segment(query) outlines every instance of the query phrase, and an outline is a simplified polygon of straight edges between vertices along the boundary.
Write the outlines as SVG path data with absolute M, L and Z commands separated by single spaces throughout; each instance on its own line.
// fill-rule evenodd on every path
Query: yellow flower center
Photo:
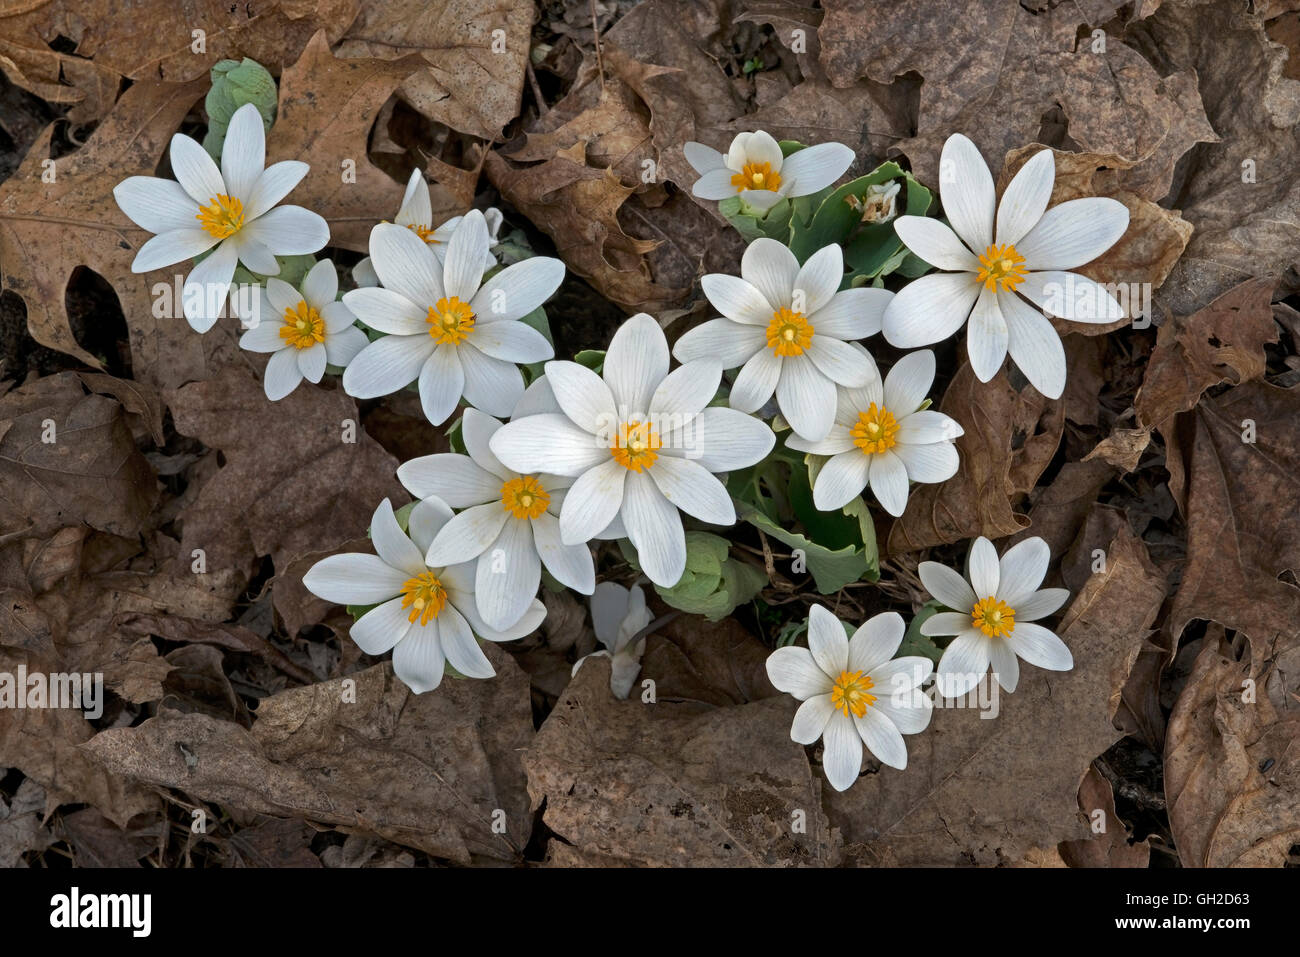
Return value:
M 766 343 L 777 356 L 799 356 L 810 346 L 814 332 L 814 328 L 803 314 L 783 307 L 774 313 L 766 331 Z
M 657 460 L 657 452 L 661 447 L 660 437 L 648 422 L 629 421 L 619 426 L 617 438 L 610 448 L 613 458 L 626 468 L 640 473 L 643 468 L 650 466 Z
M 407 228 L 414 232 L 427 244 L 441 244 L 441 241 L 434 238 L 434 229 L 420 224 L 408 224 Z
M 781 175 L 772 170 L 769 162 L 762 163 L 748 163 L 744 165 L 742 172 L 734 174 L 731 179 L 731 183 L 739 190 L 760 190 L 777 191 L 781 182 Z
M 227 195 L 210 197 L 209 205 L 202 207 L 196 217 L 205 231 L 210 235 L 219 239 L 225 239 L 239 230 L 244 224 L 244 211 L 242 202 L 238 199 Z
M 534 476 L 524 476 L 504 482 L 501 490 L 503 507 L 517 519 L 535 519 L 545 512 L 550 503 L 550 496 Z
M 431 571 L 427 571 L 406 581 L 401 590 L 403 608 L 410 608 L 408 621 L 414 623 L 418 618 L 421 625 L 427 625 L 430 620 L 437 617 L 445 605 L 447 596 L 444 587 Z
M 875 685 L 871 678 L 860 671 L 850 672 L 846 670 L 840 673 L 831 690 L 831 704 L 848 718 L 850 713 L 857 717 L 863 717 L 867 707 L 875 704 L 876 697 L 868 692 Z
M 884 452 L 897 444 L 896 434 L 899 430 L 899 426 L 893 415 L 886 409 L 872 402 L 867 410 L 859 412 L 857 422 L 851 427 L 850 432 L 853 442 L 866 455 Z
M 987 636 L 994 637 L 1007 637 L 1015 628 L 1015 610 L 1002 601 L 991 596 L 977 602 L 971 613 L 973 625 Z
M 442 298 L 428 310 L 427 321 L 430 327 L 429 334 L 440 344 L 457 344 L 465 339 L 475 326 L 475 316 L 469 305 L 454 296 L 449 299 Z
M 288 345 L 300 350 L 309 348 L 317 343 L 323 342 L 325 335 L 324 323 L 318 311 L 310 306 L 304 301 L 300 301 L 296 307 L 285 309 L 284 324 L 279 332 L 280 337 L 285 340 Z
M 990 291 L 995 291 L 998 286 L 1003 291 L 1012 291 L 1024 280 L 1026 271 L 1025 260 L 1016 250 L 1013 244 L 1000 245 L 990 245 L 984 253 L 978 257 L 981 265 L 977 275 L 980 282 Z

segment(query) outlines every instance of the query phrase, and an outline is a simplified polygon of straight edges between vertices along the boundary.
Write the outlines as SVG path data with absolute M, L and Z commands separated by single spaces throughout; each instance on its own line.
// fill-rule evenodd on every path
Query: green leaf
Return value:
M 926 603 L 914 616 L 908 626 L 896 657 L 911 656 L 924 656 L 937 664 L 942 655 L 942 651 L 931 638 L 922 634 L 920 629 L 924 622 L 943 608 L 935 599 Z
M 574 361 L 599 374 L 602 372 L 604 359 L 606 354 L 605 350 L 588 350 L 579 351 L 574 357 Z
M 798 533 L 781 527 L 757 509 L 742 503 L 738 510 L 740 518 L 791 548 L 803 550 L 808 569 L 813 576 L 817 588 L 823 594 L 829 594 L 837 591 L 845 585 L 860 580 L 873 568 L 860 546 L 847 545 L 839 549 L 828 548 Z
M 252 103 L 261 115 L 265 130 L 269 131 L 274 121 L 278 96 L 274 77 L 253 59 L 245 58 L 241 61 L 221 60 L 211 68 L 212 85 L 205 99 L 205 108 L 209 118 L 209 127 L 202 144 L 206 151 L 219 162 L 229 123 L 236 111 L 244 105 Z
M 538 306 L 535 310 L 522 317 L 519 321 L 533 328 L 542 334 L 554 348 L 554 340 L 544 306 Z M 543 375 L 545 361 L 523 365 L 529 384 Z
M 766 576 L 751 565 L 729 557 L 730 545 L 726 539 L 703 531 L 686 531 L 687 558 L 684 573 L 677 583 L 670 587 L 655 585 L 655 590 L 670 606 L 692 614 L 700 614 L 713 622 L 729 616 L 738 605 L 751 600 L 768 582 Z M 628 540 L 619 540 L 620 549 L 628 562 L 639 570 L 635 549 Z

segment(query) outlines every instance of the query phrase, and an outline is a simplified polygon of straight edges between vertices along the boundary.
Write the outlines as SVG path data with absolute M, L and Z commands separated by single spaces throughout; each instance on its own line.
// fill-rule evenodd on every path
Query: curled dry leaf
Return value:
M 478 858 L 512 862 L 520 859 L 532 825 L 519 755 L 533 735 L 527 678 L 500 649 L 488 643 L 484 649 L 499 675 L 492 683 L 448 678 L 435 694 L 413 695 L 385 663 L 346 678 L 282 692 L 261 701 L 251 730 L 202 714 L 164 713 L 134 728 L 103 731 L 83 749 L 119 779 L 178 789 L 198 799 L 250 811 L 335 826 L 345 831 L 373 835 L 464 864 Z M 494 831 L 494 813 L 504 812 L 505 834 Z
M 1099 772 L 1094 763 L 1088 770 L 1079 789 L 1078 799 L 1080 811 L 1088 820 L 1091 833 L 1087 839 L 1063 842 L 1059 847 L 1060 854 L 1066 864 L 1072 867 L 1099 868 L 1103 867 L 1144 868 L 1149 867 L 1150 847 L 1147 841 L 1133 842 L 1131 832 L 1116 812 L 1113 788 L 1109 780 Z
M 1122 736 L 1111 723 L 1121 690 L 1147 630 L 1162 606 L 1166 590 L 1165 576 L 1154 568 L 1141 541 L 1123 527 L 1107 548 L 1106 570 L 1092 576 L 1072 601 L 1056 631 L 1074 654 L 1074 669 L 1061 674 L 1024 666 L 1014 695 L 1000 695 L 1000 713 L 991 721 L 978 708 L 936 708 L 930 729 L 908 740 L 909 764 L 904 774 L 885 768 L 860 778 L 854 787 L 843 793 L 825 792 L 832 824 L 843 832 L 847 853 L 858 860 L 907 865 L 993 864 L 1021 859 L 1032 849 L 1087 836 L 1077 805 L 1078 788 L 1091 762 Z M 1052 729 L 1052 747 L 1043 748 L 1044 729 Z

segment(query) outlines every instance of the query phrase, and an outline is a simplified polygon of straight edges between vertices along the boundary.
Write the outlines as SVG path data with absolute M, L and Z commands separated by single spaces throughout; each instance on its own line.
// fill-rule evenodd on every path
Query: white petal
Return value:
M 464 343 L 458 352 L 464 378 L 464 398 L 475 407 L 491 415 L 503 417 L 509 415 L 518 403 L 524 392 L 523 378 L 519 368 L 513 363 L 486 355 L 477 349 L 472 341 Z
M 876 711 L 891 722 L 901 734 L 915 734 L 925 730 L 928 726 L 933 714 L 933 707 L 929 696 L 919 691 L 911 691 L 895 695 L 879 696 L 872 710 Z M 928 659 L 919 659 L 932 669 L 932 665 Z
M 867 484 L 870 458 L 855 447 L 832 456 L 818 472 L 813 491 L 814 506 L 821 511 L 835 511 L 861 495 Z
M 774 687 L 801 700 L 805 700 L 816 695 L 828 694 L 834 681 L 815 662 L 809 650 L 798 646 L 784 646 L 773 651 L 766 660 L 766 669 L 769 679 Z
M 743 279 L 759 290 L 767 302 L 770 313 L 782 308 L 790 308 L 792 304 L 792 293 L 800 268 L 797 258 L 785 245 L 773 239 L 762 237 L 749 244 L 742 257 L 741 272 Z
M 807 638 L 809 650 L 818 667 L 829 676 L 837 676 L 846 669 L 849 658 L 849 644 L 842 625 L 833 613 L 823 605 L 814 604 L 810 607 L 807 628 Z
M 503 480 L 482 468 L 468 456 L 455 453 L 441 453 L 414 458 L 400 465 L 397 471 L 398 480 L 417 498 L 436 496 L 454 508 L 464 508 L 500 499 Z
M 1056 612 L 1069 598 L 1070 594 L 1067 588 L 1049 588 L 1037 591 L 1027 598 L 1021 600 L 1020 604 L 1014 606 L 1017 622 L 1030 622 L 1046 617 Z
M 521 473 L 535 473 L 545 470 L 558 475 L 576 476 L 599 464 L 613 461 L 608 447 L 599 446 L 594 435 L 578 428 L 564 415 L 556 413 L 542 413 L 504 424 L 491 439 L 490 446 L 492 451 L 505 466 Z
M 983 288 L 972 311 L 967 329 L 967 347 L 969 360 L 973 371 L 980 382 L 988 382 L 1000 369 L 1007 354 L 1008 330 L 998 305 L 999 298 L 996 292 Z
M 829 721 L 823 735 L 823 769 L 828 781 L 836 791 L 844 791 L 854 784 L 861 770 L 862 758 L 862 739 L 853 721 L 839 712 L 835 712 Z
M 249 351 L 265 353 L 278 351 L 285 347 L 285 339 L 279 334 L 284 325 L 278 320 L 270 321 L 260 321 L 243 333 L 239 341 L 240 347 Z
M 137 225 L 152 233 L 163 233 L 175 230 L 199 228 L 197 219 L 198 205 L 177 182 L 150 176 L 131 176 L 112 189 L 115 200 L 124 213 Z
M 510 516 L 501 503 L 497 500 L 465 509 L 446 522 L 431 543 L 423 559 L 429 567 L 443 567 L 460 564 L 477 558 L 496 541 Z
M 311 307 L 321 310 L 336 300 L 338 291 L 338 276 L 332 261 L 325 259 L 319 261 L 309 270 L 304 279 L 302 287 L 303 297 Z
M 840 291 L 823 307 L 809 318 L 817 334 L 845 340 L 854 340 L 868 337 L 880 331 L 887 308 L 895 295 L 887 290 L 864 287 Z
M 918 483 L 935 484 L 947 481 L 959 470 L 959 455 L 954 445 L 949 442 L 937 442 L 925 444 L 904 444 L 900 443 L 891 450 L 903 463 L 909 480 Z
M 920 630 L 923 635 L 933 636 L 958 635 L 970 630 L 972 626 L 972 617 L 970 612 L 957 612 L 939 612 L 930 616 L 920 625 Z
M 629 539 L 637 551 L 638 561 L 647 577 L 653 582 L 664 587 L 671 587 L 679 581 L 685 569 L 686 551 L 684 531 L 678 509 L 664 497 L 650 477 L 642 473 L 628 472 L 620 514 L 627 530 Z
M 772 320 L 774 312 L 763 295 L 754 285 L 742 278 L 724 274 L 709 274 L 701 277 L 701 287 L 710 303 L 725 317 L 739 323 L 765 327 Z
M 999 589 L 996 596 L 1015 609 L 1039 588 L 1046 574 L 1051 559 L 1050 548 L 1041 537 L 1029 537 L 1009 549 L 999 560 Z
M 488 625 L 499 631 L 515 625 L 526 612 L 537 592 L 540 582 L 540 560 L 533 542 L 531 522 L 509 516 L 500 529 L 500 534 L 487 550 L 479 557 L 476 574 L 476 600 L 478 611 Z M 504 508 L 497 507 L 504 515 Z
M 941 273 L 923 276 L 907 284 L 889 303 L 884 314 L 883 329 L 885 340 L 899 348 L 913 348 L 941 341 L 953 335 L 965 322 L 981 288 L 974 276 L 968 273 Z
M 603 362 L 604 378 L 612 393 L 622 418 L 648 414 L 650 397 L 669 370 L 669 353 L 666 338 L 658 323 L 649 314 L 641 313 L 626 320 L 614 334 Z
M 564 545 L 560 535 L 558 519 L 550 513 L 544 513 L 532 520 L 535 547 L 542 562 L 553 577 L 562 584 L 584 594 L 592 594 L 595 588 L 594 565 L 590 549 L 586 544 Z M 595 619 L 595 607 L 593 602 L 593 622 Z
M 436 689 L 441 682 L 445 666 L 445 655 L 439 639 L 440 622 L 435 618 L 426 625 L 413 624 L 406 636 L 394 649 L 392 663 L 395 675 L 415 693 L 420 694 Z
M 943 652 L 936 674 L 936 688 L 943 697 L 954 698 L 963 696 L 976 686 L 987 672 L 989 665 L 989 642 L 981 633 L 972 630 L 958 635 Z
M 844 278 L 843 257 L 840 245 L 833 243 L 812 254 L 800 269 L 796 277 L 792 294 L 793 303 L 804 307 L 796 310 L 810 316 L 827 305 L 835 294 Z
M 518 622 L 503 630 L 492 629 L 481 617 L 473 600 L 465 600 L 467 596 L 458 593 L 456 606 L 467 619 L 478 637 L 489 641 L 498 642 L 513 641 L 535 632 L 546 615 L 546 608 L 539 600 L 533 599 L 524 614 Z M 448 570 L 444 570 L 444 576 L 448 574 Z M 449 585 L 449 596 L 452 591 Z M 462 568 L 470 566 L 457 566 Z
M 686 333 L 675 343 L 672 354 L 680 361 L 685 362 L 700 359 L 713 359 L 725 369 L 733 368 L 742 364 L 758 351 L 764 348 L 766 337 L 765 329 L 757 326 L 747 325 L 723 318 L 705 322 Z
M 1031 623 L 1018 621 L 1007 640 L 1015 650 L 1016 654 L 1027 662 L 1043 669 L 1057 671 L 1067 671 L 1073 667 L 1073 658 L 1071 652 L 1058 636 L 1044 627 Z
M 614 396 L 606 382 L 593 371 L 576 362 L 561 360 L 547 363 L 545 367 L 547 378 L 557 402 L 569 419 L 581 429 L 595 436 L 608 437 L 607 447 L 615 436 L 620 417 Z
M 829 694 L 819 694 L 808 698 L 797 710 L 791 728 L 791 739 L 800 744 L 807 745 L 813 744 L 821 737 L 828 722 L 834 711 Z
M 547 378 L 543 375 L 530 383 L 511 414 L 511 419 L 518 419 L 542 413 L 561 413 L 561 409 L 554 397 L 553 390 Z
M 418 377 L 421 369 L 435 348 L 433 340 L 427 335 L 412 336 L 386 336 L 370 343 L 359 352 L 347 366 L 342 379 L 345 392 L 353 397 L 365 399 L 388 394 L 406 386 Z
M 391 503 L 388 499 L 384 499 L 374 513 L 370 528 L 371 539 L 377 553 L 388 565 L 408 573 L 413 576 L 422 574 L 426 569 L 422 554 L 418 548 L 402 530 L 397 521 Z
M 1046 212 L 1029 233 L 1016 243 L 1017 251 L 1025 257 L 1028 268 L 1034 271 L 1072 269 L 1092 261 L 1114 245 L 1127 229 L 1129 222 L 1129 212 L 1123 204 L 1114 199 L 1102 197 L 1087 197 L 1061 203 Z
M 1000 579 L 1000 567 L 997 552 L 990 540 L 983 536 L 979 536 L 972 543 L 967 562 L 968 567 L 967 574 L 972 588 L 977 597 L 982 598 L 997 595 Z
M 368 605 L 383 602 L 399 594 L 404 583 L 409 576 L 404 572 L 389 565 L 377 556 L 361 553 L 346 553 L 327 557 L 318 562 L 304 575 L 303 582 L 306 588 L 319 597 L 338 604 Z
M 482 249 L 490 243 L 485 219 L 479 210 L 471 210 L 456 228 L 449 242 L 444 262 L 443 280 L 447 297 L 457 297 L 468 304 L 479 290 L 484 264 Z
M 484 679 L 494 677 L 495 671 L 474 636 L 470 624 L 458 608 L 448 603 L 438 617 L 440 645 L 448 663 L 466 677 Z
M 771 451 L 775 442 L 775 435 L 767 424 L 751 416 L 733 409 L 720 407 L 709 407 L 700 412 L 682 429 L 691 431 L 693 439 L 688 442 L 676 430 L 661 434 L 661 440 L 666 448 L 689 447 L 693 453 L 690 457 L 708 471 L 716 473 L 737 470 L 757 463 Z
M 215 323 L 227 298 L 237 259 L 237 254 L 234 245 L 224 241 L 205 259 L 194 268 L 184 282 L 183 309 L 187 320 L 197 332 L 206 332 Z
M 456 346 L 441 345 L 426 359 L 419 373 L 418 384 L 422 410 L 431 424 L 438 425 L 447 420 L 455 409 L 465 389 L 465 377 Z
M 151 238 L 142 245 L 132 263 L 131 270 L 135 273 L 144 273 L 192 258 L 211 248 L 219 241 L 197 225 L 165 232 Z
M 704 144 L 688 140 L 683 146 L 683 155 L 687 161 L 697 173 L 704 174 L 719 168 L 725 168 L 724 158 L 719 151 Z
M 902 617 L 897 612 L 884 612 L 871 617 L 856 630 L 849 641 L 847 662 L 848 670 L 871 674 L 893 658 L 901 644 L 905 633 L 905 628 Z
M 221 160 L 221 171 L 229 195 L 247 203 L 255 183 L 262 173 L 265 163 L 265 132 L 261 116 L 257 108 L 250 103 L 240 107 L 231 118 L 223 146 Z
M 558 288 L 565 276 L 564 263 L 556 258 L 536 256 L 511 265 L 494 275 L 472 296 L 471 307 L 482 324 L 489 325 L 523 318 L 541 306 Z
M 702 521 L 718 525 L 733 525 L 736 519 L 733 503 L 723 484 L 701 465 L 689 459 L 663 455 L 647 470 L 664 498 L 677 507 Z
M 318 342 L 308 348 L 296 351 L 297 364 L 303 379 L 313 383 L 320 383 L 328 362 L 326 348 L 324 342 Z
M 837 422 L 823 439 L 815 442 L 809 442 L 792 433 L 786 437 L 786 446 L 793 450 L 820 455 L 833 456 L 852 451 L 865 459 L 856 447 L 849 428 Z M 866 474 L 864 465 L 863 477 L 865 481 Z
M 971 250 L 982 252 L 992 243 L 995 206 L 995 191 L 992 177 L 977 147 L 966 137 L 960 134 L 953 134 L 946 141 L 942 151 L 940 163 L 940 196 L 944 210 L 955 232 Z
M 1030 272 L 1017 290 L 1046 313 L 1071 321 L 1090 323 L 1109 323 L 1125 317 L 1125 312 L 1118 301 L 1105 287 L 1082 275 L 1070 272 Z
M 372 264 L 383 286 L 396 292 L 425 311 L 446 296 L 442 283 L 441 270 L 427 244 L 409 229 L 395 224 L 381 223 L 372 228 L 369 243 Z
M 763 164 L 768 163 L 773 171 L 781 171 L 783 162 L 783 154 L 777 141 L 767 132 L 761 130 L 755 132 L 738 134 L 733 141 L 728 157 L 728 165 L 738 171 L 747 163 Z
M 783 359 L 767 348 L 760 348 L 745 363 L 737 376 L 729 394 L 729 403 L 733 409 L 748 413 L 757 412 L 772 396 L 780 380 Z
M 960 425 L 948 415 L 929 409 L 909 414 L 900 420 L 896 439 L 899 444 L 893 451 L 904 445 L 923 445 L 935 443 L 949 443 L 964 434 Z
M 428 228 L 432 226 L 432 211 L 429 188 L 420 169 L 416 168 L 412 170 L 398 211 L 393 222 L 403 226 L 419 225 Z
M 834 383 L 824 375 L 805 357 L 787 357 L 782 363 L 781 375 L 776 388 L 777 401 L 782 414 L 796 432 L 803 438 L 814 441 L 825 437 L 833 423 L 836 409 L 836 388 Z
M 879 375 L 873 364 L 859 351 L 843 341 L 826 336 L 814 335 L 806 352 L 807 356 L 823 374 L 837 384 L 847 387 L 863 387 Z
M 502 426 L 502 422 L 492 416 L 473 409 L 466 409 L 461 418 L 462 437 L 469 455 L 477 465 L 502 481 L 516 477 L 515 473 L 505 467 L 491 450 L 490 445 L 491 439 Z
M 344 294 L 343 302 L 363 323 L 376 330 L 388 334 L 404 336 L 427 335 L 430 328 L 426 318 L 427 312 L 396 291 L 379 287 L 368 287 L 349 291 Z
M 310 168 L 307 163 L 299 161 L 283 161 L 274 164 L 260 172 L 245 203 L 245 213 L 246 221 L 257 219 L 267 212 L 289 194 L 308 173 Z
M 291 393 L 303 379 L 297 356 L 298 350 L 291 347 L 281 349 L 272 354 L 267 365 L 264 382 L 264 390 L 268 399 L 275 401 L 282 399 Z
M 422 553 L 426 552 L 438 533 L 452 517 L 452 509 L 438 497 L 426 497 L 413 507 L 408 517 L 408 532 L 412 541 Z
M 902 216 L 895 221 L 895 228 L 898 236 L 912 252 L 937 269 L 970 272 L 977 272 L 980 267 L 978 259 L 961 241 L 949 226 L 934 218 L 921 216 Z
M 567 545 L 585 544 L 610 524 L 624 502 L 624 484 L 629 471 L 612 458 L 606 458 L 603 463 L 587 470 L 580 475 L 565 497 L 560 516 L 561 541 Z M 506 426 L 503 433 L 511 426 Z
M 657 387 L 652 395 L 649 408 L 656 420 L 670 426 L 678 420 L 698 414 L 714 398 L 721 380 L 722 369 L 714 360 L 702 359 L 685 363 L 665 377 Z
M 964 577 L 954 570 L 936 562 L 926 561 L 918 565 L 918 574 L 928 593 L 948 608 L 969 613 L 977 600 L 974 591 Z
M 409 610 L 403 607 L 403 596 L 397 596 L 367 612 L 350 627 L 350 637 L 364 653 L 374 656 L 385 654 L 404 638 L 410 629 Z
M 266 244 L 256 238 L 253 232 L 246 230 L 231 237 L 228 241 L 236 247 L 240 262 L 250 271 L 256 274 L 270 276 L 277 274 L 280 268 L 274 255 Z
M 782 179 L 792 183 L 788 195 L 793 196 L 811 195 L 832 184 L 849 168 L 854 158 L 854 151 L 841 143 L 825 143 L 802 149 L 785 158 L 781 168 Z
M 901 770 L 906 768 L 907 760 L 906 747 L 899 729 L 877 708 L 869 706 L 861 718 L 854 717 L 854 723 L 868 750 L 884 764 Z
M 1015 175 L 1005 190 L 997 211 L 996 244 L 1019 244 L 1021 240 L 1041 219 L 1050 199 L 1054 183 L 1055 167 L 1052 150 L 1044 148 L 1029 159 Z
M 1020 670 L 1018 660 L 1015 652 L 1009 641 L 998 639 L 988 641 L 988 647 L 991 669 L 1000 686 L 1008 693 L 1014 692 L 1018 684 Z
M 173 172 L 181 186 L 200 207 L 210 205 L 219 195 L 229 195 L 217 165 L 208 153 L 193 138 L 180 134 L 174 134 L 170 144 L 170 160 Z
M 716 201 L 726 199 L 737 194 L 737 189 L 732 182 L 733 174 L 731 170 L 724 168 L 710 170 L 702 175 L 692 186 L 692 194 L 698 198 L 707 200 Z
M 375 271 L 370 257 L 366 256 L 352 267 L 352 277 L 355 284 L 361 288 L 371 287 L 379 285 L 380 281 Z
M 303 255 L 316 252 L 327 244 L 329 237 L 329 228 L 323 217 L 300 206 L 287 205 L 274 208 L 246 225 L 240 232 L 245 241 L 257 241 L 263 244 L 276 256 Z
M 1066 359 L 1060 337 L 1048 319 L 1013 293 L 999 297 L 999 304 L 1008 329 L 1008 350 L 1012 360 L 1034 387 L 1047 398 L 1056 399 L 1063 394 L 1066 378 Z

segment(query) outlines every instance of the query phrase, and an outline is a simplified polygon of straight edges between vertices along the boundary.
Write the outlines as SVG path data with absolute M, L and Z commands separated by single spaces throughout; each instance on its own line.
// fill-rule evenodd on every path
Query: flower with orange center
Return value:
M 446 591 L 442 584 L 432 571 L 427 571 L 409 579 L 401 586 L 402 609 L 410 609 L 408 621 L 414 623 L 418 619 L 421 625 L 426 625 L 439 615 L 446 603 L 447 597 Z
M 464 340 L 475 327 L 475 315 L 469 304 L 456 297 L 440 298 L 435 305 L 429 308 L 426 320 L 429 325 L 429 334 L 440 344 L 458 344 Z
M 243 203 L 237 198 L 223 194 L 210 198 L 209 204 L 201 208 L 196 216 L 205 232 L 218 239 L 225 239 L 241 229 L 245 220 Z
M 501 500 L 505 510 L 518 519 L 536 519 L 546 511 L 550 504 L 550 497 L 535 476 L 526 475 L 504 482 L 501 491 Z
M 990 293 L 999 289 L 1007 292 L 1012 291 L 1025 279 L 1026 271 L 1025 258 L 1018 253 L 1013 245 L 1008 243 L 1004 245 L 991 245 L 979 256 L 980 268 L 977 273 L 977 279 Z
M 284 324 L 279 331 L 279 335 L 288 345 L 300 350 L 306 349 L 325 340 L 325 324 L 318 310 L 312 307 L 304 299 L 293 309 L 285 309 Z
M 868 409 L 858 413 L 858 421 L 850 429 L 850 435 L 854 443 L 864 455 L 879 454 L 897 445 L 896 435 L 900 427 L 895 418 L 887 409 L 871 402 Z
M 990 596 L 978 601 L 971 612 L 972 624 L 988 637 L 1006 637 L 1013 632 L 1015 625 L 1015 610 L 996 597 Z
M 613 458 L 620 464 L 629 470 L 640 473 L 643 469 L 654 464 L 658 457 L 657 452 L 661 447 L 661 439 L 649 422 L 628 421 L 619 426 L 617 438 L 610 448 Z
M 744 164 L 742 172 L 734 174 L 731 178 L 731 183 L 739 190 L 766 190 L 775 192 L 780 188 L 781 178 L 779 172 L 773 171 L 769 162 L 753 163 Z
M 435 229 L 427 225 L 416 223 L 409 223 L 406 227 L 414 232 L 427 244 L 441 244 L 441 240 L 435 238 Z
M 847 717 L 851 714 L 856 717 L 863 717 L 868 706 L 873 706 L 877 698 L 868 691 L 875 686 L 872 678 L 861 671 L 850 672 L 844 669 L 835 681 L 830 691 L 831 705 L 840 711 Z
M 776 356 L 784 357 L 801 355 L 810 346 L 814 332 L 814 328 L 803 313 L 795 312 L 783 306 L 774 313 L 766 332 L 766 343 Z

